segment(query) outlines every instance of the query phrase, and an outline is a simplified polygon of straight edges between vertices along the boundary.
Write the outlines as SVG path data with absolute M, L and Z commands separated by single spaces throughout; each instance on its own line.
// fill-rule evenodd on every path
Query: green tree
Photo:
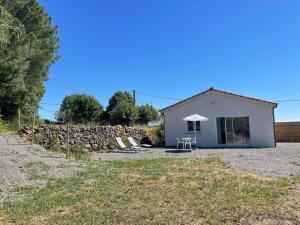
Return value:
M 20 25 L 16 19 L 8 12 L 8 10 L 1 5 L 0 6 L 0 44 L 6 44 L 10 42 L 11 34 L 12 32 L 21 34 L 20 33 L 22 32 L 20 26 Z
M 137 122 L 140 124 L 146 124 L 151 121 L 154 121 L 159 119 L 159 115 L 157 110 L 152 106 L 148 104 L 146 104 L 138 107 L 138 118 Z
M 66 96 L 63 101 L 60 110 L 57 114 L 57 120 L 61 122 L 68 122 L 79 123 L 99 122 L 102 114 L 103 112 L 103 106 L 99 103 L 95 97 L 83 94 L 73 94 L 75 95 Z
M 109 120 L 111 124 L 130 125 L 134 123 L 138 118 L 138 113 L 136 105 L 135 107 L 135 102 L 133 98 L 130 94 L 129 92 L 124 92 L 118 91 L 113 95 L 109 101 L 109 104 L 106 111 Z
M 44 83 L 48 78 L 48 72 L 51 65 L 58 57 L 57 52 L 58 48 L 57 27 L 52 25 L 51 19 L 45 11 L 40 5 L 37 0 L 0 0 L 0 91 L 0 113 L 7 119 L 14 117 L 19 107 L 26 111 L 36 110 L 45 91 Z
M 15 18 L 6 8 L 1 5 L 0 8 L 0 76 L 0 112 L 5 119 L 11 118 L 16 112 L 18 107 L 23 100 L 26 92 L 26 87 L 24 82 L 26 71 L 28 70 L 29 66 L 27 59 L 29 57 L 28 48 L 25 43 L 26 43 L 26 31 L 22 23 Z

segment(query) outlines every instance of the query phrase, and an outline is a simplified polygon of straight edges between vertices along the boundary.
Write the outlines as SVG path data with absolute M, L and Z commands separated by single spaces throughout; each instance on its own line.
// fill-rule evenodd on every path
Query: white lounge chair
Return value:
M 121 137 L 116 137 L 116 140 L 120 148 L 120 150 L 125 151 L 127 150 L 128 151 L 133 149 L 127 147 L 124 143 Z
M 133 147 L 134 149 L 149 148 L 153 147 L 151 146 L 153 145 L 144 144 L 140 144 L 140 145 L 136 143 L 136 142 L 132 137 L 128 137 L 129 144 L 130 143 Z

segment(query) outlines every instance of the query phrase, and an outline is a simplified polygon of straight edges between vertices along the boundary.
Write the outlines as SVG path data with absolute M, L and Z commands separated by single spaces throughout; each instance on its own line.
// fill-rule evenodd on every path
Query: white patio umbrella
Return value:
M 195 128 L 195 122 L 196 123 L 198 121 L 207 121 L 208 119 L 209 118 L 196 114 L 192 114 L 194 115 L 191 115 L 182 119 L 186 122 L 189 121 L 194 123 L 194 128 Z M 197 140 L 196 129 L 195 129 L 194 130 L 195 139 L 195 144 L 197 144 Z

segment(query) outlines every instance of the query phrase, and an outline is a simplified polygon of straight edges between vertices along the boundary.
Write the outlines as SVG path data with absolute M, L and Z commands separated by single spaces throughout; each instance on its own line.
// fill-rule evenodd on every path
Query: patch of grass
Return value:
M 38 186 L 28 185 L 15 185 L 12 190 L 12 192 L 14 192 L 20 194 L 29 194 L 33 192 L 33 191 L 38 189 L 39 188 Z
M 88 154 L 81 151 L 71 151 L 70 153 L 71 157 L 73 157 L 77 160 L 89 161 L 90 160 L 90 156 Z
M 53 152 L 55 152 L 60 153 L 66 155 L 67 153 L 70 158 L 74 158 L 77 160 L 89 161 L 90 159 L 89 152 L 86 151 L 84 145 L 70 146 L 69 152 L 67 152 L 67 149 L 61 145 L 56 137 L 51 138 L 50 140 L 50 144 L 46 146 L 44 146 L 44 139 L 45 139 L 44 135 L 40 134 L 38 135 L 36 135 L 35 139 L 38 144 L 43 146 L 49 150 Z
M 164 133 L 164 124 L 163 124 L 156 126 L 152 127 L 146 126 L 142 126 L 141 128 L 147 131 L 148 136 L 150 140 L 154 146 L 164 146 L 165 140 Z
M 66 179 L 60 179 L 50 182 L 45 186 L 33 192 L 31 198 L 19 201 L 5 203 L 0 210 L 9 223 L 13 221 L 17 224 L 128 224 L 237 224 L 242 222 L 248 224 L 265 219 L 274 219 L 279 222 L 287 220 L 295 223 L 298 219 L 293 212 L 282 209 L 280 201 L 296 186 L 300 184 L 300 178 L 296 177 L 276 180 L 268 180 L 244 174 L 236 173 L 218 157 L 214 156 L 207 159 L 176 159 L 132 160 L 89 162 L 87 170 L 78 173 L 74 176 Z
M 17 134 L 19 129 L 18 130 L 18 126 L 16 122 L 14 121 L 10 121 L 12 122 L 8 122 L 5 126 L 6 127 L 6 131 L 5 133 L 13 134 Z
M 122 138 L 123 142 L 126 146 L 127 147 L 131 147 L 132 146 L 127 138 Z
M 44 179 L 48 176 L 47 175 L 48 170 L 49 172 L 50 166 L 45 163 L 41 161 L 33 161 L 35 162 L 30 162 L 28 163 L 24 166 L 28 175 L 28 178 L 31 180 L 35 180 Z
M 77 149 L 77 147 L 73 147 L 73 149 L 70 149 L 69 153 L 68 153 L 70 158 L 75 158 L 76 160 L 89 161 L 90 161 L 90 157 L 88 153 L 84 152 L 82 147 L 79 146 Z M 67 150 L 57 145 L 52 145 L 49 150 L 53 152 L 56 152 L 67 155 Z
M 11 133 L 11 129 L 9 128 L 9 124 L 5 123 L 2 118 L 0 114 L 0 134 L 7 134 Z
M 3 133 L 7 131 L 7 129 L 3 121 L 2 120 L 0 116 L 0 133 Z
M 65 163 L 62 163 L 58 165 L 57 164 L 56 168 L 68 168 L 73 167 L 73 165 Z
M 289 163 L 295 166 L 299 166 L 300 168 L 300 161 L 298 162 L 291 162 Z

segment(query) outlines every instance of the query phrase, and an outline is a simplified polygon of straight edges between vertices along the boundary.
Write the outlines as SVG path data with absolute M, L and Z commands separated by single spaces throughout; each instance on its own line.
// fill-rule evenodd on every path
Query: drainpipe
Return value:
M 162 113 L 163 119 L 164 133 L 164 147 L 166 147 L 166 128 L 165 119 L 165 115 L 163 111 Z
M 274 143 L 275 149 L 277 147 L 276 134 L 276 130 L 275 119 L 274 110 L 277 106 L 276 104 L 276 107 L 273 107 L 273 114 L 272 112 L 273 116 L 273 125 L 274 139 Z

